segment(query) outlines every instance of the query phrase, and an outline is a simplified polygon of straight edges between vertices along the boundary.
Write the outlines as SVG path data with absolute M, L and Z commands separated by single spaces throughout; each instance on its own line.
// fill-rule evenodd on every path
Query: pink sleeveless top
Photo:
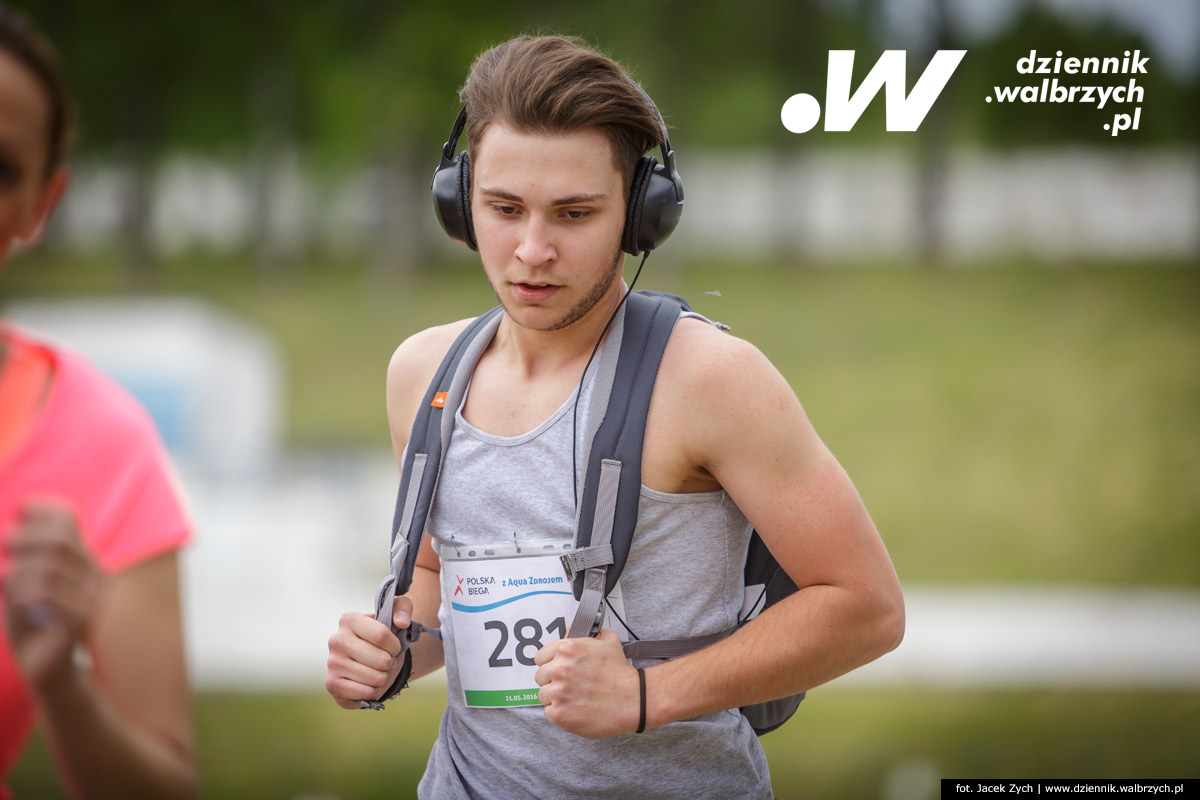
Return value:
M 0 451 L 0 576 L 6 571 L 9 559 L 3 544 L 12 532 L 23 504 L 32 497 L 67 499 L 75 510 L 85 540 L 101 569 L 111 574 L 178 547 L 190 538 L 191 526 L 182 505 L 153 421 L 131 396 L 78 355 L 49 346 L 11 328 L 0 328 L 10 353 L 23 351 L 50 366 L 51 381 L 47 392 L 44 379 L 36 394 L 38 405 L 30 409 L 28 372 L 22 380 L 8 380 L 0 373 L 0 392 L 8 393 L 16 385 L 23 396 L 0 401 L 0 407 L 9 409 L 0 425 L 8 446 Z M 0 635 L 0 780 L 15 762 L 33 726 L 34 706 L 5 637 Z M 23 425 L 14 409 L 25 409 Z M 0 595 L 0 617 L 4 609 Z

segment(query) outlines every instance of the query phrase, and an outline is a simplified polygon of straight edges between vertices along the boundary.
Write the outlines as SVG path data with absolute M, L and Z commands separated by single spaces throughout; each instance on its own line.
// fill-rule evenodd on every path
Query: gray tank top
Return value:
M 457 667 L 449 601 L 443 588 L 441 621 L 446 659 L 448 705 L 419 790 L 419 798 L 650 798 L 771 798 L 768 765 L 756 735 L 736 708 L 645 731 L 592 741 L 569 733 L 548 722 L 540 706 L 494 709 L 466 708 Z M 512 541 L 572 540 L 575 512 L 571 443 L 573 427 L 577 427 L 578 462 L 584 461 L 583 437 L 594 378 L 594 363 L 585 379 L 578 410 L 578 426 L 573 426 L 574 396 L 534 430 L 516 437 L 497 437 L 471 426 L 456 409 L 455 424 L 428 522 L 428 530 L 437 545 L 472 546 Z M 743 602 L 742 572 L 751 526 L 726 493 L 668 494 L 642 486 L 632 550 L 620 581 L 628 630 L 643 640 L 710 634 L 734 626 Z

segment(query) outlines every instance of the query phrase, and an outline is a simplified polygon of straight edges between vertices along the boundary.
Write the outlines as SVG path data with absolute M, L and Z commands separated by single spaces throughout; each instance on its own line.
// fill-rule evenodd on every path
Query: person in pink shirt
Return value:
M 0 637 L 0 798 L 12 797 L 2 784 L 36 725 L 41 727 L 65 787 L 72 797 L 194 798 L 198 783 L 180 611 L 177 551 L 190 537 L 191 525 L 179 499 L 159 437 L 148 415 L 130 396 L 77 355 L 0 322 L 0 606 L 4 635 Z M 70 104 L 53 50 L 22 16 L 0 4 L 0 270 L 12 245 L 35 241 L 67 184 L 65 157 L 71 137 Z

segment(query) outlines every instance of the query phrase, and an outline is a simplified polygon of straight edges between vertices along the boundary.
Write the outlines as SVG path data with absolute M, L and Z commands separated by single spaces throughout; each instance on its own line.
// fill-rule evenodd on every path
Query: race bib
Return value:
M 543 645 L 566 636 L 578 605 L 560 558 L 571 546 L 570 542 L 540 542 L 481 547 L 441 547 L 443 587 L 450 606 L 456 659 L 466 706 L 485 708 L 539 705 L 534 658 Z

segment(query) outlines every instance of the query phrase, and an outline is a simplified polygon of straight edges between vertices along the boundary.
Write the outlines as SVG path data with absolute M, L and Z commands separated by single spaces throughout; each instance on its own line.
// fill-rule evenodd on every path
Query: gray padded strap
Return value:
M 638 640 L 623 644 L 624 655 L 629 659 L 672 659 L 700 649 L 723 639 L 730 635 L 736 629 L 732 628 L 714 634 L 680 639 L 664 640 Z
M 565 554 L 561 558 L 569 580 L 573 581 L 576 574 L 584 572 L 589 569 L 597 567 L 606 567 L 614 562 L 613 553 L 611 543 L 607 543 L 601 546 L 593 546 Z
M 415 621 L 404 631 L 392 626 L 393 597 L 409 589 L 415 562 L 452 429 L 454 416 L 474 367 L 498 327 L 502 314 L 498 306 L 480 316 L 466 326 L 447 352 L 432 379 L 414 419 L 408 446 L 405 452 L 394 520 L 390 572 L 376 591 L 376 619 L 391 629 L 400 639 L 403 665 L 392 686 L 378 699 L 361 701 L 364 708 L 383 709 L 383 702 L 404 688 L 411 673 L 410 645 L 417 640 L 423 631 L 440 639 L 442 634 L 435 628 L 425 628 Z M 447 391 L 446 401 L 435 403 L 440 391 Z M 442 413 L 449 403 L 450 415 Z M 463 358 L 468 358 L 464 369 Z
M 619 487 L 620 499 L 615 508 L 611 538 L 614 561 L 607 571 L 605 591 L 613 592 L 630 553 L 637 520 L 645 427 L 654 384 L 661 358 L 679 316 L 682 300 L 635 292 L 625 296 L 622 335 L 618 360 L 606 409 L 590 443 L 576 523 L 576 549 L 596 544 L 590 539 L 597 507 L 601 463 L 604 458 L 619 460 L 624 464 Z M 578 575 L 572 584 L 575 597 L 582 597 L 583 577 Z M 602 379 L 599 373 L 593 401 L 600 396 Z
M 464 397 L 477 363 L 494 336 L 503 315 L 498 313 L 482 327 L 464 352 L 447 393 L 441 423 L 442 456 L 443 460 L 448 449 L 456 415 Z
M 401 534 L 394 539 L 391 557 L 392 574 L 381 583 L 376 595 L 376 619 L 391 628 L 392 600 L 402 585 L 401 575 L 405 568 L 410 544 L 404 534 L 411 527 L 429 457 L 427 453 L 414 453 L 411 467 L 411 474 L 404 502 L 402 516 L 397 529 Z M 440 428 L 442 460 L 447 452 L 457 409 L 461 403 L 475 366 L 498 328 L 502 315 L 497 314 L 481 326 L 464 351 L 447 392 Z M 422 627 L 415 622 L 410 641 L 414 641 Z M 428 502 L 431 508 L 437 485 L 436 479 Z M 440 462 L 437 473 L 440 479 Z M 402 643 L 407 637 L 401 636 Z
M 412 523 L 416 504 L 429 455 L 425 453 L 416 453 L 413 457 L 411 470 L 412 474 L 405 497 L 404 506 L 400 524 L 397 529 L 401 531 L 408 531 Z M 393 571 L 394 572 L 396 553 L 402 549 L 406 552 L 409 544 L 406 538 L 398 535 L 394 540 L 392 549 Z M 400 546 L 403 541 L 403 548 Z
M 597 635 L 601 627 L 606 609 L 604 592 L 606 568 L 590 569 L 584 576 L 584 585 L 577 611 L 567 635 L 568 638 L 578 638 Z
M 614 319 L 607 337 L 597 358 L 596 373 L 587 425 L 583 439 L 584 447 L 579 467 L 585 472 L 590 459 L 592 446 L 597 432 L 607 412 L 617 369 L 623 339 L 626 307 L 623 303 Z M 581 505 L 584 483 L 581 479 L 578 483 L 577 511 Z M 576 530 L 579 525 L 576 519 Z
M 501 309 L 497 306 L 473 320 L 461 331 L 446 353 L 436 371 L 415 414 L 408 444 L 404 452 L 395 512 L 393 517 L 392 542 L 394 547 L 396 538 L 405 538 L 409 541 L 408 559 L 397 586 L 397 592 L 407 591 L 427 519 L 431 500 L 440 469 L 443 444 L 441 425 L 443 417 L 444 397 L 454 379 L 463 355 L 480 331 L 501 315 Z M 414 458 L 421 453 L 426 454 L 431 469 L 425 469 L 417 492 L 414 496 L 410 490 Z M 415 498 L 415 505 L 406 505 L 406 501 Z M 401 527 L 401 520 L 408 520 L 407 527 Z M 438 402 L 440 394 L 443 402 Z
M 606 547 L 611 543 L 622 462 L 610 459 L 603 459 L 601 465 L 595 514 L 594 513 L 590 547 Z
M 381 584 L 376 595 L 376 620 L 391 628 L 392 601 L 401 581 L 401 576 L 406 564 L 409 543 L 407 539 L 401 536 L 394 538 L 391 554 L 391 573 Z M 412 475 L 404 503 L 404 510 L 399 530 L 406 531 L 411 524 L 413 514 L 427 461 L 428 455 L 420 452 L 414 456 L 412 464 Z
M 444 403 L 440 429 L 441 439 L 441 462 L 447 453 L 457 411 L 465 394 L 475 367 L 483 352 L 490 343 L 500 323 L 502 315 L 497 314 L 481 327 L 464 351 L 452 380 Z M 402 522 L 399 530 L 407 531 L 410 526 L 423 476 L 427 466 L 428 454 L 419 453 L 414 455 L 412 466 L 412 478 L 409 484 Z M 393 590 L 400 587 L 400 572 L 405 566 L 408 547 L 408 540 L 398 537 L 396 542 L 404 542 L 402 547 L 396 546 L 392 555 L 393 565 Z M 375 618 L 391 627 L 391 609 L 379 607 Z M 430 497 L 428 507 L 432 507 L 441 473 L 441 463 L 438 463 L 437 474 Z M 418 636 L 421 625 L 413 622 Z
M 376 620 L 386 625 L 390 626 L 391 622 L 388 614 L 384 613 L 384 609 L 389 600 L 394 597 L 394 591 L 392 591 L 396 583 L 396 578 L 395 574 L 389 574 L 382 580 L 377 589 L 375 599 Z
M 604 548 L 608 550 L 607 562 L 587 569 L 581 594 L 578 609 L 567 635 L 571 637 L 594 636 L 599 632 L 605 612 L 605 589 L 607 565 L 612 563 L 611 542 L 613 522 L 616 508 L 617 493 L 622 465 L 619 461 L 604 459 L 601 464 L 595 515 L 593 521 L 590 550 Z
M 503 314 L 496 314 L 481 327 L 464 351 L 448 389 L 440 424 L 441 450 L 436 476 L 427 507 L 432 508 L 440 478 L 442 466 L 449 446 L 458 409 L 462 402 L 477 363 L 494 336 L 502 318 Z

